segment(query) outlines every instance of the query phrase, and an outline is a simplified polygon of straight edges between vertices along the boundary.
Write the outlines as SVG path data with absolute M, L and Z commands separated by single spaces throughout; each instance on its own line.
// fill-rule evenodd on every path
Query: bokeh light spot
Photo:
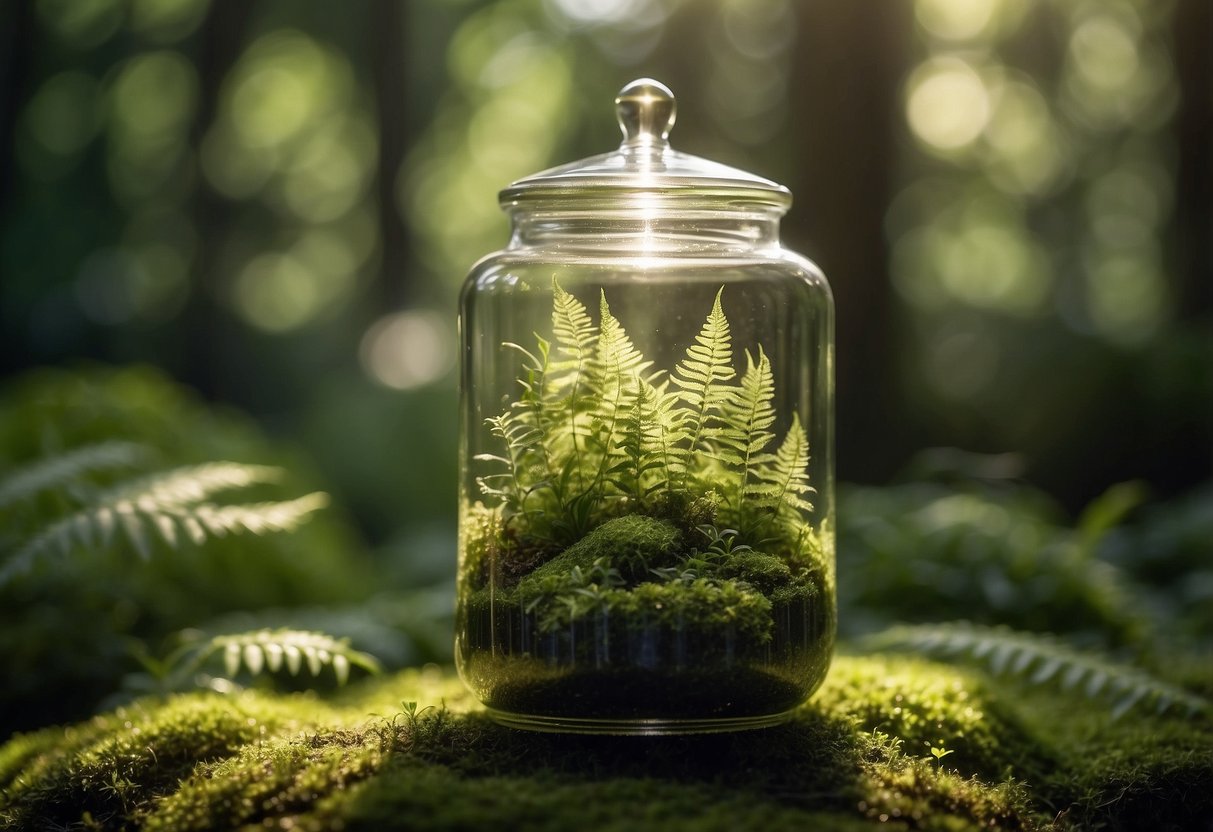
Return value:
M 243 143 L 255 148 L 281 145 L 294 139 L 324 116 L 342 105 L 352 86 L 348 62 L 306 35 L 294 30 L 284 29 L 263 36 L 252 45 L 241 59 L 231 79 L 227 113 L 237 134 Z
M 236 310 L 252 325 L 270 332 L 280 333 L 295 329 L 311 321 L 321 308 L 325 299 L 320 289 L 318 277 L 307 265 L 289 254 L 265 253 L 252 259 L 239 274 L 234 289 Z
M 1129 345 L 1139 344 L 1153 334 L 1162 322 L 1167 311 L 1167 297 L 1164 277 L 1155 249 L 1145 248 L 1133 252 L 1095 254 L 1087 264 L 1087 294 L 1089 315 L 1098 332 L 1109 340 Z
M 38 0 L 36 8 L 43 25 L 65 43 L 77 49 L 86 49 L 98 46 L 115 33 L 121 24 L 124 10 L 122 0 Z
M 957 58 L 943 57 L 924 62 L 910 77 L 906 110 L 910 126 L 916 136 L 930 147 L 946 151 L 953 151 L 971 144 L 982 132 L 990 117 L 990 97 L 983 81 L 970 64 Z
M 1066 142 L 1061 128 L 1050 112 L 1049 105 L 1034 85 L 1026 80 L 1013 80 L 999 86 L 995 106 L 985 134 L 991 156 L 989 173 L 994 184 L 1005 191 L 1015 194 L 1036 195 L 1045 193 L 1058 184 L 1069 171 Z
M 96 106 L 97 81 L 85 73 L 70 71 L 51 76 L 38 90 L 24 112 L 25 125 L 33 139 L 51 153 L 66 156 L 77 153 L 94 137 L 98 124 Z
M 918 0 L 915 6 L 917 20 L 931 35 L 950 40 L 965 40 L 974 38 L 984 33 L 995 18 L 1001 4 L 999 0 Z
M 1123 18 L 1100 14 L 1087 18 L 1074 29 L 1070 39 L 1070 51 L 1078 71 L 1085 81 L 1100 90 L 1113 91 L 1121 88 L 1130 82 L 1139 67 L 1137 35 Z
M 181 141 L 196 107 L 198 79 L 193 67 L 181 53 L 170 51 L 155 51 L 140 54 L 127 61 L 114 80 L 110 92 L 110 127 L 113 138 L 127 150 L 139 151 L 146 145 Z
M 131 30 L 156 43 L 170 43 L 180 40 L 193 32 L 203 20 L 209 4 L 207 0 L 131 0 L 129 26 Z
M 381 318 L 368 329 L 361 342 L 360 357 L 365 372 L 377 382 L 392 389 L 407 390 L 430 384 L 444 377 L 455 367 L 455 333 L 445 317 L 429 310 L 409 310 Z
M 652 4 L 652 0 L 549 0 L 549 8 L 573 23 L 580 24 L 607 24 L 623 22 L 636 13 L 644 6 Z

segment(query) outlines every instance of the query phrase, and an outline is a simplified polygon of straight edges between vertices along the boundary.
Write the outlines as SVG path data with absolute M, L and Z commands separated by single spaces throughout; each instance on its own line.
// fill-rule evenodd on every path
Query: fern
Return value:
M 675 367 L 672 381 L 680 390 L 679 397 L 687 406 L 679 409 L 678 434 L 675 439 L 680 446 L 681 468 L 688 470 L 690 459 L 698 449 L 712 418 L 733 400 L 734 389 L 724 384 L 736 376 L 732 364 L 731 334 L 728 322 L 721 305 L 723 286 L 717 293 L 711 310 L 695 342 L 688 348 L 686 358 Z
M 589 422 L 595 401 L 601 394 L 596 348 L 598 334 L 585 306 L 570 293 L 561 288 L 553 277 L 554 300 L 552 321 L 558 359 L 550 363 L 547 376 L 547 395 L 556 397 L 554 404 L 561 419 L 549 426 L 555 428 L 545 438 L 550 456 L 558 461 L 559 481 L 573 480 L 576 487 L 580 487 L 584 480 L 582 451 L 585 441 L 589 435 Z
M 122 441 L 110 441 L 83 446 L 36 462 L 9 475 L 0 485 L 0 509 L 29 500 L 45 491 L 65 488 L 77 483 L 86 475 L 104 471 L 133 468 L 146 461 L 152 455 L 149 448 L 135 443 Z
M 485 453 L 476 455 L 474 459 L 500 463 L 505 466 L 506 471 L 478 477 L 476 481 L 485 495 L 500 498 L 508 515 L 524 513 L 526 498 L 535 486 L 527 486 L 524 472 L 527 467 L 527 460 L 537 451 L 543 432 L 515 408 L 496 417 L 487 419 L 492 434 L 502 440 L 506 448 L 507 456 Z
M 809 484 L 808 470 L 809 454 L 807 436 L 800 423 L 798 414 L 794 413 L 791 425 L 775 456 L 763 455 L 753 460 L 755 484 L 747 487 L 745 494 L 758 509 L 766 511 L 777 524 L 794 539 L 799 537 L 801 530 L 801 512 L 811 512 L 814 506 L 804 496 L 814 491 Z
M 235 678 L 243 668 L 254 677 L 268 671 L 275 673 L 284 669 L 295 677 L 305 666 L 311 676 L 318 677 L 324 668 L 332 666 L 337 683 L 342 686 L 348 679 L 351 667 L 358 667 L 373 674 L 381 672 L 379 662 L 371 655 L 352 649 L 347 638 L 338 639 L 320 632 L 286 629 L 264 629 L 249 632 L 214 636 L 200 644 L 185 646 L 166 661 L 164 671 L 167 678 L 192 676 L 216 655 L 222 655 L 225 675 L 229 679 Z
M 481 491 L 501 515 L 511 536 L 565 546 L 617 513 L 621 501 L 628 500 L 628 511 L 667 513 L 694 498 L 692 487 L 724 491 L 730 522 L 748 534 L 773 532 L 783 552 L 794 555 L 807 545 L 802 513 L 810 511 L 807 437 L 796 416 L 781 447 L 772 454 L 775 386 L 771 363 L 761 346 L 745 351 L 746 369 L 739 386 L 730 383 L 734 377 L 731 327 L 722 307 L 723 286 L 716 294 L 710 311 L 684 358 L 659 385 L 664 369 L 655 372 L 612 312 L 605 291 L 600 291 L 597 325 L 584 305 L 553 280 L 552 343 L 538 336 L 537 354 L 510 342 L 503 345 L 524 355 L 521 394 L 502 414 L 485 421 L 503 450 L 474 457 L 494 467 L 476 479 Z
M 875 650 L 907 650 L 946 660 L 963 660 L 984 665 L 995 674 L 1009 676 L 1037 685 L 1055 683 L 1065 690 L 1079 690 L 1091 698 L 1100 697 L 1112 702 L 1112 718 L 1118 718 L 1134 707 L 1152 706 L 1155 712 L 1161 714 L 1173 709 L 1181 709 L 1189 715 L 1213 713 L 1213 703 L 1181 688 L 1158 679 L 1139 669 L 1116 663 L 1091 653 L 1080 652 L 1052 638 L 1040 635 L 958 622 L 894 627 L 865 639 L 865 647 Z
M 614 464 L 608 469 L 609 479 L 620 491 L 640 505 L 653 493 L 663 487 L 670 487 L 678 470 L 674 445 L 673 404 L 678 394 L 666 392 L 666 385 L 655 386 L 644 378 L 633 378 L 634 386 L 623 405 L 624 413 L 622 430 L 614 451 Z
M 155 537 L 176 549 L 183 534 L 199 545 L 211 537 L 244 532 L 257 534 L 294 529 L 313 512 L 327 504 L 327 495 L 317 492 L 289 501 L 223 506 L 202 502 L 215 493 L 278 480 L 283 472 L 276 468 L 227 462 L 219 462 L 179 468 L 146 476 L 102 492 L 94 501 L 47 525 L 0 565 L 0 587 L 31 568 L 36 560 L 54 550 L 68 556 L 77 546 L 94 549 L 109 546 L 120 531 L 144 559 L 150 557 Z
M 756 480 L 761 453 L 775 437 L 769 430 L 776 418 L 772 402 L 775 393 L 773 375 L 770 362 L 759 345 L 757 363 L 747 349 L 746 354 L 747 369 L 741 380 L 737 395 L 723 408 L 722 425 L 711 436 L 725 451 L 717 453 L 717 458 L 740 468 L 734 503 L 735 508 L 740 512 L 751 480 Z
M 601 482 L 608 469 L 612 454 L 619 442 L 617 429 L 627 411 L 626 402 L 632 382 L 640 383 L 642 374 L 652 365 L 634 346 L 620 323 L 611 313 L 604 291 L 600 295 L 600 333 L 598 341 L 597 367 L 601 374 L 601 387 L 594 413 L 594 426 L 593 437 L 599 459 L 591 487 Z

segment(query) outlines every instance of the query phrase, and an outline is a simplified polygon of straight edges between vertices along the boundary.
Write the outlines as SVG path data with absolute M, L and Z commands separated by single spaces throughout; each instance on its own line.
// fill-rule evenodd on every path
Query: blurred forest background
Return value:
M 672 86 L 680 106 L 675 146 L 788 184 L 797 200 L 783 227 L 785 243 L 815 259 L 831 278 L 838 305 L 838 476 L 846 482 L 887 483 L 924 447 L 945 446 L 1004 456 L 1002 473 L 1020 474 L 1075 511 L 1116 481 L 1144 479 L 1156 499 L 1181 494 L 1208 480 L 1213 459 L 1213 160 L 1213 27 L 1208 0 L 370 0 L 348 3 L 289 0 L 7 0 L 0 8 L 0 372 L 7 378 L 41 365 L 152 363 L 212 401 L 251 412 L 271 433 L 303 448 L 372 545 L 436 551 L 435 573 L 454 570 L 456 293 L 470 264 L 508 238 L 495 193 L 512 179 L 616 145 L 612 96 L 625 81 L 648 74 Z

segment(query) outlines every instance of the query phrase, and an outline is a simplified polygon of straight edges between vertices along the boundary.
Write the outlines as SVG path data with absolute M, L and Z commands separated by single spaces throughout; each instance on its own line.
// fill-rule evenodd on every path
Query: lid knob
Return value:
M 642 146 L 668 143 L 669 133 L 676 119 L 676 103 L 672 90 L 654 79 L 642 78 L 630 82 L 621 89 L 615 101 L 618 120 L 623 133 L 625 146 Z

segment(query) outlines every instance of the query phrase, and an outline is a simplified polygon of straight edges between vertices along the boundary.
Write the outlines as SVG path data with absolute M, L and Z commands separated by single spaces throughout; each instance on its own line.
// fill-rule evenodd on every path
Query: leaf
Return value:
M 989 665 L 994 673 L 1019 679 L 1029 684 L 1040 685 L 1052 682 L 1062 689 L 1093 698 L 1111 700 L 1111 716 L 1114 720 L 1136 706 L 1151 706 L 1160 714 L 1178 706 L 1189 715 L 1213 713 L 1213 703 L 1196 694 L 1159 679 L 1137 668 L 1113 662 L 1096 654 L 1079 651 L 1047 636 L 1013 631 L 1003 627 L 993 628 L 961 622 L 894 627 L 864 639 L 865 647 L 876 650 L 907 650 L 946 660 L 985 661 L 979 650 L 989 656 Z
M 109 441 L 79 447 L 38 461 L 11 473 L 0 483 L 0 509 L 28 500 L 47 490 L 64 490 L 66 486 L 78 482 L 88 474 L 137 467 L 152 457 L 150 449 L 143 445 L 122 441 Z
M 328 504 L 328 496 L 318 492 L 289 501 L 220 506 L 200 501 L 216 493 L 280 479 L 281 469 L 228 462 L 218 462 L 178 468 L 145 476 L 104 491 L 95 502 L 49 524 L 22 545 L 7 561 L 0 565 L 0 587 L 31 568 L 34 562 L 53 550 L 68 556 L 78 549 L 90 549 L 111 544 L 115 528 L 120 529 L 142 560 L 150 559 L 154 549 L 153 535 L 171 549 L 179 545 L 178 527 L 183 528 L 194 544 L 203 544 L 209 537 L 237 533 L 259 534 L 293 530 L 312 513 Z
M 263 671 L 278 672 L 285 665 L 290 675 L 298 675 L 305 661 L 310 675 L 318 677 L 325 667 L 332 665 L 338 684 L 348 681 L 351 667 L 356 666 L 371 673 L 380 673 L 379 663 L 373 656 L 350 648 L 348 639 L 338 639 L 323 633 L 311 631 L 284 629 L 273 630 L 263 629 L 244 633 L 217 635 L 172 660 L 174 673 L 188 672 L 201 667 L 216 653 L 222 653 L 225 675 L 234 679 L 243 667 L 253 676 L 261 675 Z
M 732 364 L 731 334 L 728 322 L 721 305 L 723 286 L 717 293 L 711 310 L 694 343 L 688 347 L 685 359 L 675 367 L 671 380 L 679 390 L 678 397 L 685 405 L 678 409 L 677 434 L 672 438 L 678 447 L 683 469 L 688 468 L 691 456 L 698 450 L 711 418 L 733 400 L 734 388 L 725 384 L 735 376 Z
M 722 407 L 721 426 L 711 435 L 718 447 L 717 458 L 740 468 L 734 501 L 734 505 L 740 510 L 750 482 L 757 479 L 757 466 L 761 452 L 775 439 L 769 428 L 774 424 L 776 417 L 772 403 L 775 393 L 773 375 L 770 362 L 759 345 L 757 362 L 749 352 L 745 352 L 747 367 L 735 396 Z
M 755 458 L 753 474 L 756 484 L 748 487 L 745 496 L 754 507 L 768 512 L 787 537 L 796 540 L 803 525 L 802 514 L 813 510 L 813 505 L 804 496 L 815 491 L 809 484 L 808 466 L 809 452 L 807 437 L 797 413 L 793 413 L 792 423 L 774 458 L 767 455 Z

